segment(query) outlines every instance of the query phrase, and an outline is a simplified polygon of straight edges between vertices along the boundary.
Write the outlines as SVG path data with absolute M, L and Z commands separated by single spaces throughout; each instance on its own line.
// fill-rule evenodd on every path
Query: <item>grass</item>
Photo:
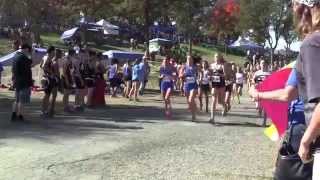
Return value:
M 204 59 L 210 62 L 213 62 L 214 55 L 218 52 L 217 48 L 211 47 L 193 46 L 193 50 L 199 54 L 201 54 L 203 59 Z M 233 62 L 239 65 L 243 65 L 244 61 L 245 61 L 244 57 L 238 56 L 233 55 L 229 54 L 226 55 L 224 54 L 225 59 L 229 62 Z M 183 47 L 189 46 L 185 44 L 184 43 Z M 222 51 L 221 53 L 223 53 Z
M 12 51 L 12 50 L 11 46 L 12 48 L 10 41 L 9 41 L 6 39 L 0 39 L 0 56 L 3 56 L 7 54 Z

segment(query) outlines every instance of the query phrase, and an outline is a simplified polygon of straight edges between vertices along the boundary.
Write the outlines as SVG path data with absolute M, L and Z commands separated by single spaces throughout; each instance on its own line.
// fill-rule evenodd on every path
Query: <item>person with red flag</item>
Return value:
M 298 132 L 301 131 L 301 128 L 304 128 L 306 123 L 305 121 L 304 110 L 304 104 L 300 97 L 296 98 L 298 95 L 298 89 L 297 91 L 298 84 L 297 73 L 296 69 L 293 69 L 289 77 L 285 88 L 277 90 L 272 91 L 260 92 L 254 87 L 251 88 L 249 92 L 250 96 L 254 98 L 254 99 L 258 101 L 263 100 L 273 100 L 287 102 L 289 103 L 288 112 L 288 126 L 289 128 L 293 128 L 293 138 L 292 145 L 295 152 L 297 153 L 299 149 L 301 138 L 301 133 Z
M 299 95 L 302 96 L 305 103 L 305 110 L 306 120 L 309 125 L 301 141 L 299 154 L 303 162 L 307 162 L 312 160 L 311 148 L 313 143 L 316 150 L 314 154 L 313 175 L 314 180 L 320 180 L 320 146 L 314 143 L 319 139 L 320 133 L 320 90 L 319 69 L 320 63 L 319 59 L 320 53 L 320 0 L 293 0 L 293 11 L 296 17 L 299 33 L 304 39 L 301 45 L 300 52 L 296 65 L 299 83 L 298 82 Z

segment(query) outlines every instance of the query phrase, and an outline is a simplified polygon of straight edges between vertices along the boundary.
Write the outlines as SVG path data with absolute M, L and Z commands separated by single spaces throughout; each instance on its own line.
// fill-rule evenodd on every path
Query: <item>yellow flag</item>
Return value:
M 278 141 L 280 139 L 277 128 L 276 127 L 273 123 L 271 126 L 265 129 L 264 134 L 273 141 Z

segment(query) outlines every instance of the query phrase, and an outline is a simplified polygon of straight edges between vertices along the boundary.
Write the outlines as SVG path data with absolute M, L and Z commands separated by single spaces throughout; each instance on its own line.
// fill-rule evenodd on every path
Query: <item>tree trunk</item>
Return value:
M 193 37 L 190 33 L 189 38 L 189 45 L 188 52 L 189 50 L 189 55 L 192 56 L 193 44 Z
M 148 21 L 150 21 L 149 12 L 149 0 L 144 0 L 144 9 L 145 25 L 145 32 L 146 48 L 146 54 L 149 55 L 149 42 L 150 38 L 149 35 L 150 37 L 149 32 L 149 26 L 150 22 Z
M 273 70 L 273 64 L 274 58 L 273 60 L 274 56 L 273 58 L 274 54 L 274 50 L 272 47 L 270 50 L 270 55 L 271 55 L 270 59 L 271 63 L 270 61 L 271 65 L 272 68 L 271 69 L 273 72 L 274 68 Z

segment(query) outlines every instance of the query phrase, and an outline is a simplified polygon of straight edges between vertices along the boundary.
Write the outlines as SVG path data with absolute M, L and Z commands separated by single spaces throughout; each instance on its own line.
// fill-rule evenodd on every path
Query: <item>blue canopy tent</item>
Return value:
M 142 59 L 144 55 L 145 54 L 140 53 L 130 52 L 123 51 L 109 50 L 111 51 L 107 51 L 103 53 L 103 56 L 107 57 L 106 59 L 110 60 L 113 59 L 118 59 L 120 63 L 122 63 L 126 61 L 133 61 L 137 59 Z
M 46 49 L 42 48 L 34 48 L 33 51 L 32 55 L 33 65 L 39 64 L 40 63 L 42 59 L 45 55 L 47 51 Z M 0 63 L 4 66 L 11 66 L 13 62 L 15 56 L 17 52 L 16 50 L 15 52 L 13 52 L 7 55 L 0 58 Z

